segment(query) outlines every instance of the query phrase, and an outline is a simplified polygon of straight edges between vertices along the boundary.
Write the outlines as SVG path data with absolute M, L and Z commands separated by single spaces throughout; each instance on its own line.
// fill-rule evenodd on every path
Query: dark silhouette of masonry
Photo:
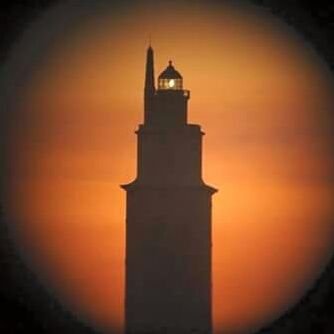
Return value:
M 159 76 L 157 90 L 155 87 L 153 50 L 150 45 L 147 51 L 146 73 L 144 97 L 144 123 L 138 126 L 137 177 L 133 182 L 122 186 L 126 191 L 126 249 L 125 322 L 126 334 L 143 333 L 201 333 L 212 334 L 212 300 L 211 269 L 212 265 L 211 254 L 212 240 L 211 233 L 211 196 L 218 190 L 205 184 L 202 179 L 202 139 L 203 133 L 199 125 L 187 124 L 187 104 L 190 97 L 189 91 L 183 89 L 183 78 L 170 62 L 166 69 Z

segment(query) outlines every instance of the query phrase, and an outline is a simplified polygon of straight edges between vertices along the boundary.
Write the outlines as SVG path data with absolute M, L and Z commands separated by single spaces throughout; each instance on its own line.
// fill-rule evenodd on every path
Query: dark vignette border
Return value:
M 0 332 L 14 334 L 31 332 L 36 334 L 41 333 L 59 334 L 74 333 L 90 334 L 98 333 L 61 306 L 38 280 L 21 259 L 8 235 L 8 231 L 5 222 L 0 218 Z M 259 331 L 258 334 L 306 334 L 310 333 L 323 334 L 334 334 L 334 256 L 332 259 L 319 279 L 301 301 L 283 316 L 267 327 Z M 311 43 L 334 72 L 334 4 L 317 1 L 311 3 L 301 0 L 248 0 L 254 4 L 268 8 L 271 12 L 293 27 Z M 0 3 L 0 64 L 5 61 L 12 44 L 18 39 L 29 23 L 40 16 L 51 5 L 60 1 L 58 0 L 7 0 Z

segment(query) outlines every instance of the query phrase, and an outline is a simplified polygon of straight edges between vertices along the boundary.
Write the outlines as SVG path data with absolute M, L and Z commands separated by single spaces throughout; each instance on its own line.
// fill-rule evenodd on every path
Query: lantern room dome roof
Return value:
M 169 64 L 163 72 L 159 75 L 158 79 L 182 79 L 182 78 L 181 74 L 177 71 L 175 69 L 173 65 L 172 66 L 172 61 L 169 61 Z

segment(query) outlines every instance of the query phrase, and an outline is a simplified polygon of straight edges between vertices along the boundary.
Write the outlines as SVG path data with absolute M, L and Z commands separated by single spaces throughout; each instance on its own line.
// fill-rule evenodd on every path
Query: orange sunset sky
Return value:
M 136 160 L 136 137 L 134 133 L 143 116 L 143 93 L 145 54 L 150 34 L 155 54 L 156 77 L 171 59 L 183 76 L 185 88 L 190 90 L 189 121 L 201 125 L 205 131 L 203 159 L 204 180 L 220 190 L 213 199 L 213 289 L 214 325 L 216 333 L 248 333 L 275 319 L 295 303 L 318 276 L 329 258 L 333 237 L 333 159 L 331 129 L 333 105 L 331 76 L 326 66 L 307 43 L 291 29 L 268 13 L 250 6 L 210 5 L 206 2 L 159 2 L 113 7 L 100 4 L 82 12 L 69 5 L 76 18 L 50 38 L 47 49 L 41 54 L 17 94 L 12 114 L 8 119 L 8 163 L 11 167 L 4 203 L 5 212 L 14 223 L 13 227 L 32 267 L 70 310 L 107 333 L 123 324 L 124 268 L 125 194 L 119 185 L 134 180 Z M 37 31 L 44 24 L 47 31 L 48 15 L 58 15 L 66 7 L 53 9 L 41 19 Z M 33 29 L 22 38 L 34 37 Z

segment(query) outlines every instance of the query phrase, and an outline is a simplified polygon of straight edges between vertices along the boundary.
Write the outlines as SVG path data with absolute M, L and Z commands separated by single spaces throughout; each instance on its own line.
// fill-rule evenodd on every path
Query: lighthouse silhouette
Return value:
M 202 179 L 202 139 L 203 133 L 199 125 L 187 124 L 187 106 L 190 95 L 189 91 L 183 89 L 183 78 L 170 61 L 168 67 L 159 75 L 157 90 L 155 86 L 153 49 L 150 45 L 147 51 L 144 97 L 144 121 L 136 132 L 138 137 L 137 146 L 137 178 L 132 182 L 122 186 L 126 191 L 126 271 L 125 294 L 125 334 L 150 333 L 199 333 L 212 334 L 212 262 L 211 258 L 212 244 L 211 209 L 212 195 L 218 190 L 205 184 Z

